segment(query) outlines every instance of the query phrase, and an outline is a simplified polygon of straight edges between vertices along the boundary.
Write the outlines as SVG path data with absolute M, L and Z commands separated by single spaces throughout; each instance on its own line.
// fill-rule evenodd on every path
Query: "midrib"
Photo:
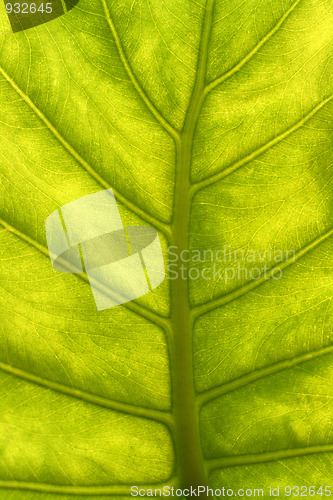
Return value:
M 201 485 L 207 485 L 207 478 L 202 453 L 200 441 L 198 419 L 193 376 L 192 349 L 192 322 L 190 312 L 188 282 L 179 276 L 177 280 L 172 281 L 172 307 L 173 329 L 172 343 L 170 347 L 173 394 L 173 406 L 176 422 L 176 433 L 175 440 L 177 467 L 177 472 L 181 480 L 181 488 L 195 487 Z M 207 0 L 205 15 L 203 24 L 196 79 L 191 99 L 181 135 L 177 147 L 176 185 L 174 209 L 174 219 L 172 229 L 172 245 L 177 247 L 179 253 L 188 248 L 188 244 L 191 200 L 190 191 L 190 173 L 192 157 L 193 139 L 204 97 L 204 92 L 208 50 L 215 0 Z

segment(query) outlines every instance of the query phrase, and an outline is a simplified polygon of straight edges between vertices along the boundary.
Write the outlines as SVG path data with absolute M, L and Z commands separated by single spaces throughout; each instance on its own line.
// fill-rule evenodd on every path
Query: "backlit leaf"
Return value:
M 81 0 L 68 13 L 46 23 L 13 34 L 3 1 L 0 5 L 0 178 L 1 182 L 0 269 L 1 299 L 0 360 L 0 500 L 108 499 L 121 495 L 130 498 L 131 486 L 188 488 L 203 485 L 219 488 L 262 488 L 267 499 L 270 487 L 279 488 L 283 498 L 285 486 L 330 486 L 332 471 L 333 282 L 332 131 L 333 93 L 332 42 L 333 8 L 331 0 Z M 113 188 L 124 226 L 152 226 L 158 230 L 167 268 L 179 256 L 161 287 L 135 301 L 98 313 L 86 276 L 57 273 L 51 266 L 46 242 L 45 220 L 55 210 L 69 202 L 108 188 Z M 250 274 L 265 267 L 265 275 Z

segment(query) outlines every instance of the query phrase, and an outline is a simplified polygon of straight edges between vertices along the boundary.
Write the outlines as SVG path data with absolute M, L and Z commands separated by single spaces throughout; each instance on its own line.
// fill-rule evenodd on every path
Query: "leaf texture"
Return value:
M 131 484 L 148 487 L 208 485 L 217 488 L 263 488 L 268 499 L 271 487 L 300 486 L 330 485 L 333 453 L 332 422 L 333 311 L 332 130 L 333 94 L 332 40 L 333 8 L 330 0 L 88 0 L 81 0 L 69 13 L 43 25 L 13 34 L 2 2 L 0 6 L 0 188 L 0 288 L 1 292 L 0 365 L 0 500 L 41 500 L 130 497 Z M 107 188 L 113 188 L 124 225 L 149 225 L 158 229 L 168 267 L 168 247 L 199 252 L 227 249 L 230 258 L 220 264 L 221 274 L 209 278 L 165 280 L 159 288 L 135 301 L 113 309 L 97 312 L 86 276 L 56 273 L 49 262 L 44 226 L 47 215 L 68 202 Z M 282 260 L 283 278 L 275 280 L 271 254 L 291 252 L 295 258 Z M 248 274 L 255 266 L 267 266 L 269 279 L 254 279 Z M 208 255 L 187 267 L 202 270 L 212 264 Z M 244 260 L 244 252 L 254 251 L 252 260 Z M 224 279 L 233 270 L 234 280 Z

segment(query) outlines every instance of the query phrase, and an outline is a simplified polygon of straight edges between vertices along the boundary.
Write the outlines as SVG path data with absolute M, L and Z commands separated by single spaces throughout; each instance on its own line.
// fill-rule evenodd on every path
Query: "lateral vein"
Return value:
M 164 330 L 165 334 L 169 334 L 169 320 L 145 307 L 136 303 L 132 301 L 131 302 L 123 303 L 122 306 L 123 306 L 140 316 L 155 324 Z M 50 255 L 47 248 L 14 227 L 2 219 L 0 219 L 0 223 L 5 229 L 24 241 L 35 248 L 47 257 L 49 258 Z M 80 279 L 89 284 L 89 280 L 86 274 L 75 272 L 74 276 Z M 63 264 L 67 267 L 65 261 Z
M 303 126 L 317 113 L 327 104 L 333 99 L 333 95 L 331 95 L 316 106 L 304 117 L 288 129 L 253 152 L 223 170 L 222 171 L 192 185 L 191 192 L 192 197 L 198 190 L 200 190 L 227 177 L 243 166 L 254 160 L 268 150 L 276 145 Z
M 301 355 L 270 365 L 247 374 L 234 380 L 200 393 L 197 398 L 198 407 L 200 407 L 219 397 L 244 387 L 256 381 L 286 370 L 290 369 L 301 364 L 333 353 L 333 346 L 328 346 L 321 349 L 301 354 Z
M 124 496 L 130 496 L 132 486 L 124 484 L 125 485 L 85 486 L 48 484 L 46 483 L 36 483 L 20 481 L 12 481 L 0 480 L 0 489 L 13 489 L 33 491 L 48 493 L 57 493 L 69 495 L 76 495 L 99 496 L 105 495 Z M 176 483 L 173 481 L 169 483 L 144 485 L 140 485 L 140 489 L 161 489 L 166 486 L 171 486 Z
M 104 189 L 112 188 L 116 198 L 127 208 L 160 231 L 168 237 L 170 234 L 170 229 L 169 225 L 152 216 L 133 203 L 116 189 L 108 184 L 102 176 L 98 173 L 93 168 L 74 148 L 60 133 L 50 121 L 29 97 L 4 70 L 1 66 L 0 71 L 2 75 L 23 100 L 45 125 L 52 134 L 65 149 L 88 174 Z
M 19 378 L 54 391 L 89 403 L 98 406 L 126 414 L 147 419 L 156 421 L 164 424 L 168 426 L 172 426 L 172 419 L 170 414 L 161 410 L 146 408 L 138 406 L 132 404 L 124 403 L 101 396 L 56 382 L 38 376 L 27 372 L 19 368 L 14 367 L 6 363 L 0 362 L 0 370 Z
M 207 460 L 207 466 L 209 471 L 212 472 L 213 470 L 231 467 L 248 465 L 279 461 L 291 458 L 295 458 L 313 454 L 319 454 L 333 452 L 333 444 L 326 445 L 312 446 L 301 448 L 286 450 L 282 450 L 258 454 L 240 456 L 224 457 Z
M 105 0 L 101 0 L 107 21 L 115 41 L 119 55 L 124 67 L 126 72 L 137 92 L 141 98 L 155 118 L 166 131 L 171 135 L 175 142 L 179 141 L 180 134 L 161 114 L 154 105 L 141 86 L 132 69 L 126 56 L 119 36 L 111 16 L 110 10 Z
M 217 86 L 225 81 L 232 76 L 242 68 L 260 49 L 280 28 L 291 14 L 301 2 L 303 0 L 297 0 L 290 8 L 280 19 L 272 29 L 265 35 L 263 39 L 259 41 L 255 47 L 239 62 L 233 67 L 223 75 L 222 75 L 206 86 L 205 90 L 206 95 L 211 91 Z
M 270 279 L 274 274 L 276 270 L 281 269 L 281 270 L 285 269 L 293 264 L 309 252 L 317 247 L 333 235 L 333 228 L 332 228 L 298 251 L 292 259 L 283 262 L 273 268 L 258 280 L 254 280 L 223 296 L 196 307 L 192 309 L 192 315 L 194 320 L 203 315 L 217 308 L 225 305 L 246 294 L 255 289 Z

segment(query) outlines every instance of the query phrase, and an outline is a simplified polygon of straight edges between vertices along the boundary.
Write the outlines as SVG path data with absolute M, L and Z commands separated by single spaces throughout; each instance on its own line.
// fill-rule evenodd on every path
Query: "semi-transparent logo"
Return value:
M 139 226 L 124 228 L 112 189 L 108 189 L 82 198 L 65 205 L 50 215 L 46 221 L 46 232 L 48 247 L 53 268 L 57 271 L 65 273 L 81 273 L 86 272 L 90 283 L 98 311 L 108 309 L 137 298 L 153 290 L 164 280 L 165 274 L 163 255 L 157 231 L 151 227 Z

